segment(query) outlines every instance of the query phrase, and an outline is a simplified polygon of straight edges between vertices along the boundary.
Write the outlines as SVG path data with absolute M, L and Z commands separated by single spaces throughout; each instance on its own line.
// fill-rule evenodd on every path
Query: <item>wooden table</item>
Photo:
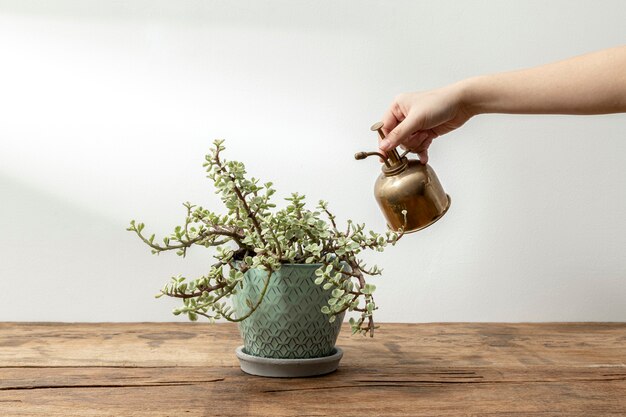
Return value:
M 626 324 L 605 323 L 585 324 L 384 324 L 373 339 L 350 335 L 348 327 L 344 328 L 338 343 L 346 351 L 339 370 L 325 377 L 294 379 L 271 379 L 249 376 L 241 372 L 233 351 L 240 341 L 236 327 L 230 324 L 166 323 L 94 324 L 0 323 L 0 416 L 359 416 L 626 416 Z

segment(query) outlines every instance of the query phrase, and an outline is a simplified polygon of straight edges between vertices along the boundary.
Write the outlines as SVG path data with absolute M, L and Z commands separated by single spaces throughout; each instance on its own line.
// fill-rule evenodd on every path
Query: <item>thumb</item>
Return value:
M 387 151 L 396 147 L 404 143 L 411 135 L 413 133 L 420 130 L 422 122 L 419 117 L 408 117 L 396 126 L 387 136 L 385 140 L 381 141 L 379 146 L 382 151 Z

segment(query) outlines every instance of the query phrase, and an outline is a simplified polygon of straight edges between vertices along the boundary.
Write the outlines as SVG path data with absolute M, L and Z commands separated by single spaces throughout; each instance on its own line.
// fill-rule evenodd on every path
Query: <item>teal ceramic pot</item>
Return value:
M 320 311 L 331 296 L 331 290 L 323 290 L 322 286 L 314 283 L 316 270 L 320 264 L 284 264 L 279 271 L 273 273 L 263 302 L 251 316 L 239 323 L 239 327 L 244 343 L 244 351 L 249 355 L 271 358 L 290 359 L 316 358 L 331 355 L 338 336 L 345 312 L 338 315 L 334 323 L 329 323 L 329 317 Z M 249 309 L 246 303 L 246 298 L 255 303 L 262 291 L 267 275 L 267 271 L 252 269 L 244 273 L 243 286 L 233 297 L 234 307 L 239 314 L 245 314 Z

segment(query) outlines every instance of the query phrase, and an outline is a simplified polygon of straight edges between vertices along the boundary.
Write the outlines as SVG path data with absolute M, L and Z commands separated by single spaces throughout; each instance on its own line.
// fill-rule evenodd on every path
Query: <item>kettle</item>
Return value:
M 419 160 L 407 158 L 408 151 L 398 155 L 397 149 L 386 151 L 386 156 L 378 152 L 360 152 L 355 154 L 355 159 L 359 160 L 375 155 L 381 158 L 384 163 L 381 173 L 375 182 L 374 191 L 375 197 L 389 227 L 393 230 L 408 233 L 423 229 L 431 225 L 441 218 L 449 209 L 451 201 L 450 197 L 445 193 L 435 172 L 429 165 L 423 165 Z M 371 131 L 377 131 L 381 139 L 385 138 L 383 131 L 383 122 L 378 122 L 371 127 Z

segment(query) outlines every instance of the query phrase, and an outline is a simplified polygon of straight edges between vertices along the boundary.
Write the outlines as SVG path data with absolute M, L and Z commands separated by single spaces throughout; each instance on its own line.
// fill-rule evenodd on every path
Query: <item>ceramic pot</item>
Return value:
M 320 311 L 330 298 L 332 290 L 323 290 L 322 285 L 315 285 L 315 271 L 322 265 L 318 264 L 286 264 L 272 274 L 263 302 L 251 316 L 239 323 L 239 327 L 244 343 L 244 352 L 249 355 L 267 358 L 284 359 L 294 359 L 317 358 L 331 355 L 336 352 L 334 348 L 345 313 L 338 315 L 334 323 L 329 323 L 329 317 Z M 243 285 L 233 297 L 234 307 L 239 314 L 245 314 L 249 309 L 246 303 L 246 298 L 254 303 L 260 297 L 268 272 L 257 269 L 251 269 L 244 274 Z

